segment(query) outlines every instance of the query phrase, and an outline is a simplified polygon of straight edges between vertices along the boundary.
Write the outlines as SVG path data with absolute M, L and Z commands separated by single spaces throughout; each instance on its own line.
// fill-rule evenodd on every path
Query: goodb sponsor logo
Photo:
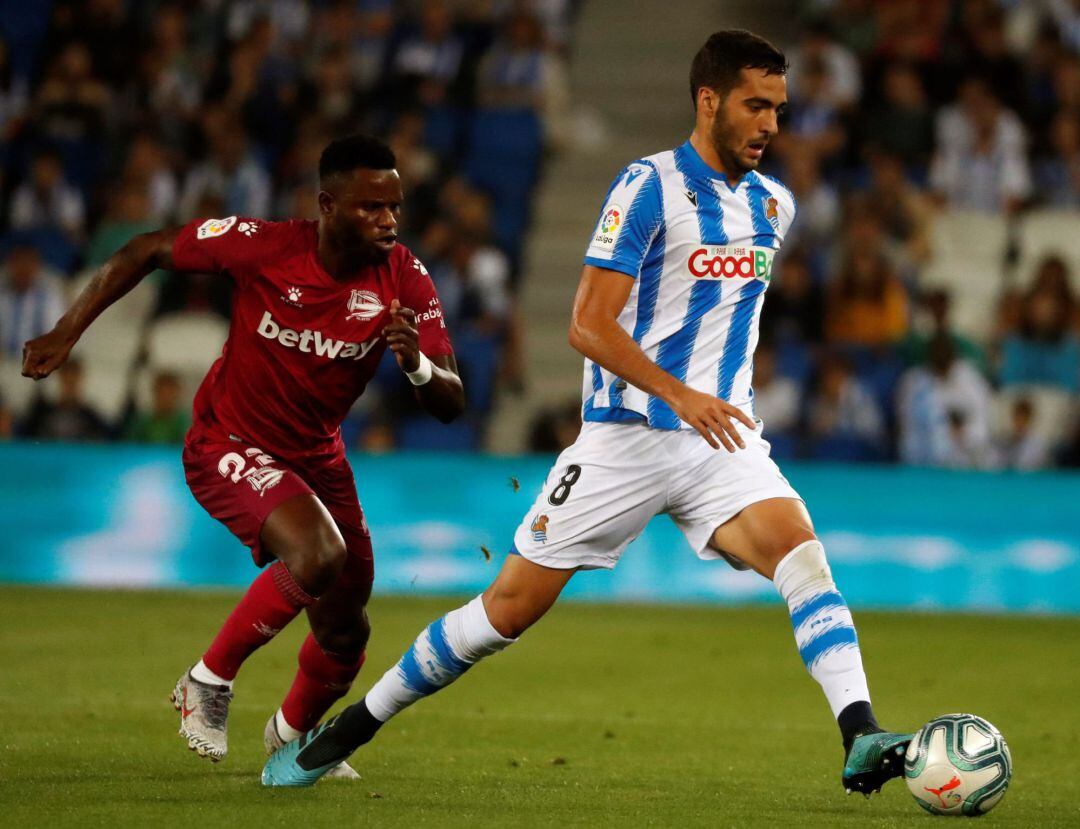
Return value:
M 358 360 L 364 357 L 378 341 L 378 335 L 365 343 L 348 342 L 324 336 L 322 332 L 306 329 L 299 331 L 284 327 L 274 321 L 270 311 L 265 311 L 257 330 L 258 334 L 266 339 L 275 340 L 280 344 L 288 348 L 297 348 L 304 353 L 311 353 L 330 359 L 347 359 Z
M 687 265 L 690 274 L 699 279 L 758 279 L 766 283 L 770 281 L 775 249 L 758 246 L 708 246 L 695 249 L 688 258 Z

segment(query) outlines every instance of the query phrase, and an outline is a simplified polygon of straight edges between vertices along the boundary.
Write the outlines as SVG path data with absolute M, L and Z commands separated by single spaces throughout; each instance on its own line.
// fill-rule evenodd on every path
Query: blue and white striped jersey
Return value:
M 655 363 L 693 388 L 752 410 L 752 356 L 758 340 L 758 322 L 775 254 L 795 216 L 795 201 L 788 189 L 774 179 L 750 171 L 732 188 L 723 175 L 708 167 L 688 141 L 678 148 L 632 162 L 620 173 L 610 189 L 584 260 L 586 264 L 632 275 L 636 282 L 618 321 Z M 583 417 L 590 421 L 647 421 L 650 426 L 665 429 L 688 428 L 664 401 L 649 395 L 586 358 L 583 388 Z

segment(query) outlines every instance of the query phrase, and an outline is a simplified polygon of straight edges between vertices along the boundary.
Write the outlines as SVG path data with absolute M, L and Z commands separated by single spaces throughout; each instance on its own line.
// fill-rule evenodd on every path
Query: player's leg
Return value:
M 577 442 L 562 453 L 551 470 L 538 497 L 514 536 L 514 553 L 508 557 L 495 581 L 483 594 L 429 626 L 395 666 L 374 685 L 364 700 L 274 754 L 262 774 L 265 785 L 310 785 L 323 774 L 323 770 L 369 740 L 384 722 L 408 705 L 453 681 L 481 658 L 505 648 L 547 611 L 577 568 L 613 568 L 628 544 L 662 507 L 670 463 L 669 438 L 643 426 L 586 424 Z
M 505 649 L 550 608 L 575 571 L 543 567 L 517 555 L 509 555 L 494 583 L 480 596 L 447 614 L 426 627 L 397 663 L 378 680 L 363 699 L 274 754 L 263 771 L 263 784 L 279 786 L 304 786 L 313 783 L 373 738 L 382 725 L 407 707 L 449 685 L 483 658 Z
M 269 754 L 316 725 L 335 702 L 347 693 L 365 661 L 365 649 L 371 631 L 365 607 L 370 597 L 373 572 L 370 540 L 365 530 L 361 534 L 342 527 L 350 554 L 338 583 L 306 610 L 311 630 L 300 649 L 296 676 L 280 708 L 270 718 L 264 730 L 264 744 Z M 359 775 L 343 761 L 325 776 L 343 779 L 358 779 Z
M 174 704 L 181 712 L 180 732 L 193 750 L 216 761 L 227 752 L 227 715 L 235 677 L 243 660 L 268 641 L 334 583 L 345 561 L 345 544 L 330 515 L 305 482 L 292 471 L 278 468 L 274 460 L 254 448 L 228 444 L 188 447 L 183 455 L 188 482 L 195 497 L 211 515 L 224 523 L 250 549 L 257 564 L 273 561 L 253 582 L 196 665 L 179 679 L 173 693 Z
M 811 676 L 820 684 L 839 726 L 847 759 L 842 781 L 848 791 L 870 793 L 903 770 L 903 752 L 911 736 L 884 732 L 878 725 L 872 709 L 856 631 L 850 611 L 834 581 L 822 545 L 814 533 L 810 517 L 801 499 L 773 498 L 754 503 L 716 529 L 710 541 L 714 549 L 731 554 L 773 582 L 788 605 L 799 653 Z
M 295 496 L 276 507 L 264 521 L 260 534 L 260 548 L 264 557 L 275 559 L 253 583 L 227 619 L 200 662 L 193 670 L 194 677 L 224 684 L 233 681 L 242 663 L 257 649 L 269 641 L 302 611 L 310 606 L 332 586 L 339 576 L 346 560 L 346 545 L 328 511 L 312 493 Z
M 371 594 L 374 572 L 372 542 L 358 497 L 353 472 L 347 460 L 343 458 L 334 464 L 311 472 L 305 478 L 330 513 L 346 544 L 347 556 L 340 575 L 333 587 L 306 610 L 312 631 L 300 649 L 296 677 L 281 707 L 268 724 L 264 734 L 268 751 L 276 750 L 283 742 L 296 738 L 319 722 L 333 703 L 349 690 L 363 663 L 370 627 L 365 609 Z M 343 766 L 342 773 L 355 778 L 355 774 Z

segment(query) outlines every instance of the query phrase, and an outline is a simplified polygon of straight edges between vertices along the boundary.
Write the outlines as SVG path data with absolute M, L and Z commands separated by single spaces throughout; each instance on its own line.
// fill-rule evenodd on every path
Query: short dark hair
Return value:
M 738 83 L 741 69 L 763 69 L 768 74 L 786 74 L 788 63 L 783 53 L 768 41 L 745 30 L 726 30 L 713 33 L 694 57 L 690 72 L 690 91 L 696 110 L 697 102 L 697 91 L 703 87 L 714 89 L 724 98 Z
M 374 137 L 361 134 L 355 134 L 332 141 L 322 152 L 319 163 L 319 177 L 322 181 L 335 174 L 357 169 L 388 170 L 396 168 L 396 158 L 390 147 L 384 142 Z

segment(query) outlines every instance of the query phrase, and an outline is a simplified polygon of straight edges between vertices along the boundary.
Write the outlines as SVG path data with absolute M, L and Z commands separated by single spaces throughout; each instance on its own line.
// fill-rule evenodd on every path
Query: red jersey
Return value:
M 286 462 L 303 464 L 329 462 L 344 453 L 339 426 L 376 371 L 387 345 L 381 331 L 390 321 L 389 307 L 393 298 L 416 312 L 420 348 L 429 358 L 453 353 L 435 288 L 424 266 L 401 244 L 396 245 L 386 262 L 365 268 L 347 282 L 336 281 L 320 265 L 317 255 L 318 223 L 311 221 L 272 222 L 231 217 L 188 223 L 175 240 L 172 253 L 175 270 L 227 274 L 235 281 L 230 331 L 221 355 L 210 369 L 195 397 L 193 424 L 187 440 L 235 436 Z

